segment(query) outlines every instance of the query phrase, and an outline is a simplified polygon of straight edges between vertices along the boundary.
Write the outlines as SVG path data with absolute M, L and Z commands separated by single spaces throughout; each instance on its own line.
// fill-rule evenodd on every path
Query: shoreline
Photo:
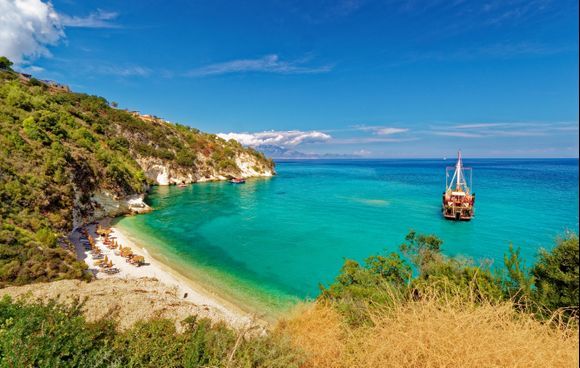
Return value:
M 181 299 L 201 307 L 208 312 L 206 316 L 215 321 L 223 321 L 236 328 L 248 328 L 248 326 L 257 325 L 263 328 L 267 325 L 267 322 L 245 311 L 240 307 L 222 298 L 218 295 L 195 281 L 185 277 L 161 261 L 153 257 L 144 246 L 132 239 L 130 235 L 115 226 L 111 226 L 112 218 L 105 218 L 96 222 L 103 227 L 111 229 L 110 237 L 124 247 L 130 247 L 133 253 L 144 257 L 146 264 L 138 267 L 126 262 L 125 258 L 115 254 L 113 250 L 106 247 L 101 238 L 96 233 L 96 224 L 91 224 L 86 227 L 89 233 L 95 240 L 95 244 L 107 258 L 113 262 L 113 267 L 120 269 L 117 274 L 109 275 L 99 271 L 90 253 L 86 251 L 80 242 L 81 234 L 75 230 L 68 236 L 75 246 L 77 258 L 85 262 L 98 280 L 111 278 L 122 279 L 135 279 L 152 278 L 169 287 L 173 288 Z

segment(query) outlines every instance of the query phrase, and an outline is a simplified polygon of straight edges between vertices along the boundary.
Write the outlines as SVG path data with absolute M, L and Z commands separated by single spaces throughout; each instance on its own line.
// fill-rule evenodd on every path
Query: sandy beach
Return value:
M 98 222 L 102 227 L 111 229 L 110 237 L 124 247 L 130 247 L 133 253 L 145 257 L 145 264 L 139 267 L 129 263 L 117 253 L 106 246 L 100 236 L 96 234 L 97 224 L 87 225 L 88 232 L 95 240 L 96 245 L 108 259 L 112 261 L 114 267 L 118 269 L 118 273 L 111 275 L 104 273 L 96 266 L 92 256 L 83 246 L 80 241 L 82 234 L 77 230 L 73 231 L 69 237 L 75 246 L 78 258 L 86 262 L 89 268 L 95 275 L 97 279 L 106 279 L 110 278 L 123 279 L 156 279 L 162 284 L 174 290 L 181 300 L 192 303 L 199 308 L 201 316 L 210 318 L 215 321 L 223 321 L 236 328 L 244 328 L 250 325 L 264 325 L 265 322 L 243 311 L 236 306 L 220 298 L 216 295 L 212 295 L 200 285 L 196 285 L 192 280 L 187 279 L 173 271 L 169 267 L 155 259 L 143 247 L 131 240 L 127 234 L 123 234 L 118 228 L 110 227 L 111 219 L 104 219 Z

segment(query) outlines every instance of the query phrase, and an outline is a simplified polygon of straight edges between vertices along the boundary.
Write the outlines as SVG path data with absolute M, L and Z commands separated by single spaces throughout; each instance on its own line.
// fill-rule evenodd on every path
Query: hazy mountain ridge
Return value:
M 361 155 L 348 154 L 344 154 L 326 153 L 322 154 L 314 153 L 307 153 L 284 147 L 280 146 L 272 145 L 262 145 L 254 147 L 256 150 L 261 152 L 265 155 L 274 159 L 320 159 L 325 158 L 329 159 L 334 158 L 361 158 Z

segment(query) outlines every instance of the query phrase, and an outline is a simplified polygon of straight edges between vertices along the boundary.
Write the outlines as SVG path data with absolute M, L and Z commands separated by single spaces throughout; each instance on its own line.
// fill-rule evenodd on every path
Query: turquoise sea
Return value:
M 155 211 L 147 214 L 121 218 L 117 225 L 146 247 L 150 254 L 192 279 L 206 285 L 222 296 L 253 311 L 274 313 L 301 299 L 317 297 L 319 283 L 328 284 L 336 275 L 346 257 L 361 260 L 372 254 L 395 251 L 411 228 L 424 233 L 433 233 L 444 239 L 443 252 L 449 255 L 464 255 L 480 260 L 489 259 L 500 266 L 510 243 L 518 246 L 528 263 L 533 262 L 540 247 L 551 248 L 556 237 L 567 231 L 578 231 L 578 159 L 466 159 L 463 164 L 473 167 L 474 190 L 476 194 L 476 217 L 470 222 L 454 222 L 443 219 L 440 213 L 440 202 L 445 183 L 445 167 L 454 164 L 453 160 L 315 160 L 277 162 L 277 176 L 269 179 L 251 179 L 241 186 L 223 182 L 193 184 L 187 187 L 156 187 L 147 199 Z

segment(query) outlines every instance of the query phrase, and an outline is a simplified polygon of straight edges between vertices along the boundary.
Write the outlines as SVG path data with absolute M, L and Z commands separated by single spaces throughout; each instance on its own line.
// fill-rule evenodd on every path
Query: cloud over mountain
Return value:
M 329 141 L 332 137 L 329 135 L 319 131 L 307 131 L 293 130 L 291 131 L 268 131 L 252 133 L 221 133 L 217 135 L 226 140 L 233 139 L 244 145 L 255 147 L 263 145 L 290 146 L 296 146 L 305 143 L 311 143 Z

